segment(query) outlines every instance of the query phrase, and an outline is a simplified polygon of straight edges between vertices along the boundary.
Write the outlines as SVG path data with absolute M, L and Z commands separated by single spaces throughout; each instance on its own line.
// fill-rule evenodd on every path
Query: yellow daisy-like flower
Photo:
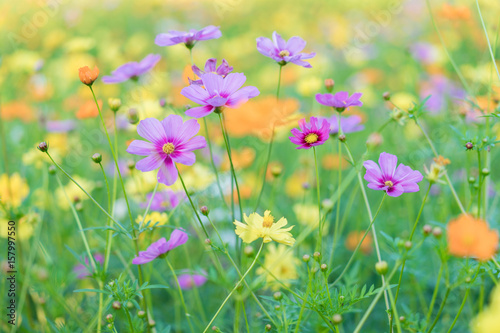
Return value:
M 295 240 L 289 231 L 294 227 L 283 228 L 288 223 L 286 218 L 282 217 L 278 222 L 274 223 L 274 217 L 271 215 L 269 210 L 266 210 L 263 217 L 256 213 L 253 213 L 248 216 L 244 213 L 244 223 L 238 221 L 234 221 L 236 228 L 235 233 L 246 243 L 250 243 L 261 237 L 264 243 L 267 243 L 273 241 L 291 246 L 295 243 Z
M 143 216 L 144 215 L 138 215 L 137 220 L 136 218 L 136 223 L 140 224 L 143 220 L 144 219 L 144 224 L 147 224 L 149 221 L 151 226 L 157 224 L 157 226 L 161 226 L 167 224 L 168 220 L 168 216 L 166 213 L 162 213 L 154 211 L 148 214 L 147 214 L 145 220 Z
M 277 291 L 282 285 L 275 279 L 277 279 L 287 286 L 290 286 L 290 281 L 297 279 L 298 275 L 296 267 L 301 261 L 294 256 L 292 251 L 288 251 L 286 247 L 282 245 L 275 246 L 272 244 L 267 247 L 268 251 L 264 258 L 263 266 L 257 269 L 256 273 L 262 276 L 265 276 L 267 284 L 266 287 Z
M 6 174 L 2 174 L 0 177 L 0 201 L 4 204 L 8 204 L 14 208 L 18 208 L 29 193 L 29 187 L 24 178 L 20 177 L 19 173 L 15 173 L 10 176 Z

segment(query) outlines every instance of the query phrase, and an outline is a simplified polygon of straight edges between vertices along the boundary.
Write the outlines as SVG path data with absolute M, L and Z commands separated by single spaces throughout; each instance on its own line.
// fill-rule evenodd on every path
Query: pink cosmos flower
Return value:
M 78 279 L 82 279 L 84 278 L 92 275 L 92 266 L 90 266 L 90 271 L 88 266 L 90 265 L 88 257 L 85 257 L 85 264 L 87 265 L 80 264 L 76 265 L 73 269 L 73 272 L 78 275 L 77 276 Z M 99 253 L 95 253 L 94 258 L 95 262 L 101 264 L 101 266 L 104 262 L 104 256 Z
M 213 58 L 209 58 L 206 62 L 204 69 L 204 71 L 202 71 L 195 65 L 192 66 L 193 73 L 200 77 L 204 74 L 211 73 L 215 73 L 223 77 L 223 78 L 233 71 L 233 67 L 229 65 L 227 61 L 224 58 L 218 68 L 216 67 L 217 63 L 217 59 Z M 190 84 L 204 85 L 203 84 L 202 80 L 193 80 L 189 79 Z
M 181 288 L 181 289 L 186 290 L 192 289 L 194 286 L 199 287 L 203 285 L 207 280 L 207 278 L 205 275 L 195 274 L 183 274 L 178 276 L 178 281 Z
M 326 119 L 322 119 L 321 124 L 317 123 L 320 121 L 315 117 L 310 117 L 310 123 L 308 124 L 305 119 L 299 120 L 299 124 L 300 130 L 295 128 L 290 131 L 294 136 L 289 137 L 290 141 L 295 144 L 298 145 L 297 149 L 310 149 L 311 147 L 321 145 L 329 138 L 330 124 Z
M 170 115 L 161 122 L 154 118 L 148 118 L 141 121 L 137 127 L 137 131 L 140 136 L 150 141 L 134 140 L 128 147 L 127 152 L 131 154 L 148 157 L 141 160 L 136 163 L 136 168 L 141 171 L 146 172 L 159 169 L 157 177 L 159 182 L 169 186 L 175 183 L 178 177 L 178 173 L 176 168 L 175 163 L 180 163 L 186 165 L 193 165 L 196 159 L 195 154 L 191 151 L 206 147 L 206 139 L 202 136 L 194 136 L 200 131 L 200 126 L 197 120 L 193 119 L 183 122 L 182 117 L 178 115 Z
M 175 229 L 172 233 L 168 242 L 164 237 L 163 237 L 149 246 L 146 251 L 140 251 L 138 256 L 133 259 L 132 263 L 138 265 L 147 263 L 159 257 L 162 258 L 166 256 L 168 252 L 181 245 L 185 243 L 188 239 L 188 235 L 183 231 L 179 229 Z
M 136 80 L 142 75 L 149 71 L 158 63 L 162 56 L 155 54 L 148 54 L 144 59 L 139 62 L 129 62 L 119 67 L 114 71 L 113 71 L 111 76 L 104 76 L 102 79 L 103 82 L 107 84 L 120 83 L 129 80 L 129 79 Z
M 301 38 L 296 36 L 290 38 L 287 43 L 275 30 L 272 36 L 272 42 L 269 38 L 263 37 L 257 38 L 257 48 L 259 52 L 265 56 L 269 57 L 276 61 L 283 66 L 290 62 L 303 67 L 308 68 L 312 67 L 309 63 L 302 60 L 313 58 L 317 53 L 300 53 L 306 47 L 306 42 Z
M 328 94 L 316 94 L 316 99 L 318 103 L 335 108 L 337 111 L 341 112 L 350 107 L 351 106 L 361 106 L 364 104 L 359 100 L 363 93 L 354 93 L 350 98 L 348 92 L 340 91 L 335 94 L 335 95 L 327 93 Z
M 364 125 L 361 124 L 362 118 L 357 115 L 346 117 L 341 117 L 341 129 L 344 134 L 356 132 L 364 130 Z M 338 134 L 339 130 L 338 125 L 338 116 L 335 114 L 330 117 L 326 118 L 330 124 L 330 135 L 334 135 Z
M 185 32 L 172 30 L 167 33 L 161 33 L 156 36 L 155 40 L 155 44 L 159 46 L 170 46 L 175 45 L 180 43 L 184 43 L 187 48 L 192 48 L 197 41 L 216 39 L 220 38 L 222 35 L 218 27 L 211 25 L 199 30 L 192 29 L 188 32 Z
M 414 171 L 409 167 L 401 164 L 397 167 L 397 156 L 383 152 L 380 154 L 379 161 L 379 165 L 372 161 L 365 161 L 363 164 L 366 169 L 366 173 L 364 179 L 370 183 L 367 186 L 371 189 L 384 191 L 390 196 L 397 197 L 405 193 L 418 192 L 419 190 L 418 182 L 422 181 L 423 175 L 418 171 Z
M 241 73 L 232 73 L 224 77 L 214 73 L 201 74 L 201 79 L 203 86 L 193 84 L 182 89 L 181 94 L 194 102 L 203 105 L 189 109 L 185 112 L 189 117 L 201 118 L 211 113 L 217 108 L 225 108 L 223 107 L 235 108 L 244 103 L 249 99 L 258 96 L 260 92 L 256 87 L 248 86 L 241 88 L 246 80 L 246 76 Z
M 171 210 L 178 206 L 181 200 L 187 199 L 185 192 L 181 191 L 175 192 L 169 189 L 161 192 L 157 192 L 151 202 L 150 211 L 160 211 Z M 141 208 L 146 208 L 150 201 L 153 193 L 148 193 L 146 197 L 147 198 L 146 202 L 141 203 Z

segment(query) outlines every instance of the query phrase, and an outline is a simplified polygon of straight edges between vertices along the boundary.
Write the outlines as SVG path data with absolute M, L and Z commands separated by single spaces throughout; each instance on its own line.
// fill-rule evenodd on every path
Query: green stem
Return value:
M 341 124 L 341 114 L 342 113 L 338 112 L 338 167 L 338 188 L 342 187 L 341 186 L 342 178 L 342 143 L 340 139 L 340 135 L 342 135 Z M 335 249 L 339 235 L 340 208 L 341 196 L 340 192 L 338 193 L 337 206 L 336 217 L 335 221 L 334 236 L 333 242 L 332 249 Z M 333 256 L 333 250 L 332 251 L 332 258 Z
M 216 318 L 225 305 L 232 295 L 240 285 L 245 278 L 252 269 L 257 261 L 258 258 L 263 248 L 264 242 L 262 242 L 260 247 L 253 261 L 247 270 L 236 284 L 229 294 L 223 302 L 215 314 L 205 328 L 203 332 L 204 333 L 206 333 L 209 329 Z
M 394 331 L 393 330 L 393 326 L 392 324 L 393 318 L 395 318 L 396 328 L 398 333 L 402 333 L 401 324 L 399 318 L 395 301 L 391 288 L 389 288 L 387 289 L 389 296 L 389 298 L 391 306 L 391 317 L 390 332 Z
M 183 306 L 186 318 L 190 327 L 191 332 L 193 333 L 194 329 L 191 322 L 191 316 L 188 311 L 186 306 L 181 287 L 174 269 L 167 257 L 165 257 L 165 259 L 174 278 L 178 291 L 182 306 Z
M 477 206 L 478 204 L 477 211 L 477 218 L 481 218 L 481 204 L 482 190 L 481 192 L 484 177 L 482 175 L 482 164 L 481 153 L 479 149 L 477 149 L 478 163 L 479 179 L 478 183 L 477 198 Z
M 124 308 L 128 322 L 132 333 L 135 333 L 135 329 L 133 324 L 132 321 L 130 314 L 127 308 Z
M 313 147 L 314 159 L 315 163 L 316 179 L 317 199 L 318 209 L 318 232 L 319 236 L 318 237 L 317 249 L 321 254 L 322 246 L 322 227 L 321 210 L 321 206 L 320 187 L 319 174 L 318 169 L 317 156 L 315 147 Z
M 307 303 L 308 297 L 311 290 L 311 273 L 309 268 L 309 264 L 307 262 L 308 276 L 308 283 L 305 296 L 304 299 L 305 299 L 302 304 L 298 319 L 296 324 L 295 333 L 298 333 L 299 331 L 300 324 L 305 307 Z M 327 287 L 328 289 L 328 284 Z
M 488 34 L 482 15 L 481 10 L 479 5 L 478 0 L 476 0 L 476 3 L 478 12 L 483 29 L 487 42 L 489 48 L 489 52 L 496 71 L 497 75 L 500 81 L 500 73 L 496 64 L 495 57 L 495 56 L 492 49 Z
M 427 331 L 427 333 L 433 332 L 432 331 L 433 329 L 437 323 L 442 312 L 446 303 L 448 297 L 451 290 L 451 288 L 449 287 L 447 287 L 446 292 L 441 305 L 436 316 L 436 317 L 431 326 Z
M 144 213 L 143 218 L 139 226 L 139 230 L 142 230 L 145 220 L 149 212 L 150 208 L 150 207 L 155 196 L 156 195 L 159 184 L 157 181 L 151 197 L 149 201 L 146 209 Z
M 454 319 L 454 320 L 451 325 L 447 333 L 450 333 L 455 325 L 462 311 L 467 299 L 470 289 L 471 288 L 467 288 L 462 302 L 458 312 Z
M 105 250 L 105 258 L 103 268 L 103 272 L 106 274 L 109 263 L 109 259 L 111 250 L 112 242 L 112 230 L 108 230 L 107 232 Z M 104 177 L 107 191 L 108 199 L 108 211 L 111 211 L 111 194 L 108 181 L 103 167 L 101 163 L 99 163 L 100 168 Z M 108 226 L 112 226 L 110 224 L 112 220 L 108 218 Z

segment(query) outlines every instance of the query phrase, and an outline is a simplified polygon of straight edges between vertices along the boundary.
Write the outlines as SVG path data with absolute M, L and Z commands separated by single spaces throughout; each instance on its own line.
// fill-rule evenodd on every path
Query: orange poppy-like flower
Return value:
M 269 96 L 255 100 L 251 100 L 236 109 L 231 109 L 225 112 L 227 132 L 232 136 L 241 137 L 249 135 L 259 137 L 266 140 L 270 138 L 274 126 L 275 128 L 295 123 L 299 117 L 294 117 L 294 113 L 298 110 L 299 104 L 297 100 L 293 99 L 288 99 L 277 101 L 275 96 Z
M 449 252 L 453 255 L 460 257 L 473 257 L 483 261 L 487 261 L 494 255 L 497 250 L 499 239 L 498 234 L 496 230 L 489 229 L 487 222 L 467 214 L 462 214 L 457 218 L 449 222 L 447 228 L 447 235 Z
M 89 86 L 91 86 L 96 79 L 98 78 L 99 74 L 99 70 L 96 65 L 95 67 L 94 65 L 94 69 L 91 70 L 88 66 L 84 66 L 84 67 L 79 68 L 79 77 L 81 82 Z
M 348 250 L 353 251 L 355 250 L 358 244 L 361 240 L 365 232 L 363 231 L 351 231 L 348 235 L 345 241 L 345 245 Z M 372 250 L 372 244 L 373 242 L 371 234 L 367 234 L 367 236 L 366 236 L 361 244 L 360 248 L 361 252 L 365 254 L 369 254 Z
M 447 3 L 444 3 L 439 13 L 441 17 L 452 20 L 469 20 L 471 17 L 471 13 L 469 8 L 463 5 L 459 6 L 453 6 Z
M 256 156 L 255 150 L 249 147 L 245 147 L 240 149 L 231 151 L 233 165 L 235 169 L 243 169 L 248 167 L 252 165 L 252 164 L 255 159 L 255 154 Z M 222 170 L 230 170 L 230 164 L 227 155 L 222 165 Z
M 20 101 L 14 101 L 4 105 L 0 107 L 1 117 L 6 120 L 20 119 L 24 122 L 29 122 L 35 119 L 33 109 L 29 105 L 24 102 Z
M 75 116 L 79 119 L 84 119 L 97 117 L 99 113 L 95 103 L 92 99 L 88 101 L 84 102 L 77 112 Z M 99 107 L 102 109 L 102 104 L 103 106 L 102 100 L 98 100 Z

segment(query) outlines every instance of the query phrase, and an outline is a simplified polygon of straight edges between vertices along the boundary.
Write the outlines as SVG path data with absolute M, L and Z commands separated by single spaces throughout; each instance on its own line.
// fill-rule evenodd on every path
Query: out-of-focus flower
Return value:
M 322 145 L 329 137 L 330 123 L 325 119 L 322 120 L 320 125 L 318 118 L 314 117 L 310 117 L 310 123 L 308 124 L 305 119 L 299 120 L 299 124 L 300 130 L 295 128 L 291 130 L 293 136 L 289 137 L 290 141 L 298 146 L 297 149 L 309 149 L 312 147 Z
M 29 187 L 24 178 L 23 178 L 16 172 L 9 176 L 8 174 L 2 174 L 0 177 L 0 201 L 5 204 L 13 208 L 18 208 L 29 193 Z
M 300 170 L 295 172 L 287 179 L 285 185 L 285 190 L 287 195 L 293 198 L 298 198 L 304 195 L 304 185 L 303 187 L 304 182 L 308 179 L 308 174 L 305 170 Z
M 421 84 L 420 93 L 420 97 L 423 99 L 429 97 L 425 104 L 426 108 L 431 112 L 436 113 L 442 110 L 446 107 L 448 99 L 462 101 L 466 96 L 465 91 L 457 86 L 454 82 L 442 75 L 432 75 L 429 79 Z
M 306 47 L 306 42 L 302 38 L 295 36 L 290 38 L 287 43 L 276 31 L 274 31 L 271 39 L 264 37 L 257 38 L 257 50 L 263 55 L 271 58 L 283 66 L 290 62 L 303 67 L 309 68 L 313 67 L 309 63 L 303 60 L 313 58 L 317 53 L 300 53 Z
M 149 156 L 136 163 L 136 168 L 141 171 L 146 172 L 159 169 L 157 177 L 158 181 L 168 186 L 174 184 L 178 177 L 178 173 L 175 164 L 193 165 L 196 159 L 193 150 L 204 148 L 207 142 L 203 136 L 195 136 L 199 132 L 200 126 L 197 120 L 193 119 L 183 122 L 182 116 L 174 115 L 170 115 L 161 122 L 154 118 L 148 118 L 141 121 L 137 127 L 138 134 L 142 137 L 150 141 L 134 140 L 129 146 L 127 150 L 128 153 L 141 156 Z
M 368 137 L 366 143 L 368 149 L 374 149 L 380 146 L 383 142 L 383 137 L 380 133 L 376 132 L 372 132 Z
M 236 234 L 246 243 L 250 243 L 261 237 L 264 243 L 274 241 L 291 246 L 295 243 L 295 240 L 289 231 L 294 227 L 283 228 L 288 223 L 286 218 L 282 217 L 278 222 L 274 223 L 274 217 L 271 215 L 269 210 L 265 211 L 263 218 L 257 213 L 253 213 L 248 216 L 244 214 L 244 223 L 237 221 L 232 222 L 236 225 Z
M 325 170 L 337 170 L 340 168 L 343 170 L 347 169 L 350 165 L 350 163 L 344 158 L 339 159 L 339 158 L 338 154 L 334 154 L 328 153 L 330 154 L 325 154 L 321 160 L 321 164 Z
M 161 56 L 157 54 L 148 54 L 144 59 L 139 62 L 129 62 L 119 67 L 113 71 L 111 76 L 104 76 L 102 79 L 103 82 L 107 84 L 121 83 L 130 79 L 134 80 L 138 80 L 139 77 L 149 71 L 158 63 L 161 58 Z
M 64 186 L 64 190 L 60 187 L 57 188 L 56 193 L 56 199 L 59 206 L 63 209 L 68 209 L 69 207 L 68 199 L 73 202 L 77 202 L 83 201 L 88 199 L 87 195 L 76 185 L 71 181 L 70 181 Z M 91 193 L 95 187 L 95 182 L 82 178 L 78 176 L 73 176 L 74 180 L 79 184 L 89 193 Z M 67 194 L 68 200 L 66 197 Z
M 442 8 L 438 11 L 438 14 L 442 17 L 451 20 L 468 20 L 471 18 L 471 14 L 470 10 L 467 6 L 463 5 L 452 5 L 446 2 L 442 4 Z
M 297 220 L 300 224 L 312 227 L 317 227 L 319 220 L 319 214 L 317 205 L 311 204 L 304 204 L 298 203 L 293 206 L 293 210 L 297 218 Z
M 409 167 L 401 164 L 397 167 L 397 156 L 383 152 L 380 154 L 379 161 L 379 165 L 372 161 L 366 161 L 362 164 L 366 169 L 364 179 L 369 182 L 368 187 L 374 190 L 381 190 L 386 192 L 390 196 L 397 197 L 405 193 L 418 192 L 419 190 L 418 182 L 422 181 L 423 177 L 419 171 L 414 171 Z
M 23 216 L 16 221 L 16 238 L 20 240 L 26 240 L 32 237 L 35 227 L 40 221 L 40 215 L 34 212 L 30 212 Z M 5 238 L 13 234 L 9 235 L 8 224 L 9 220 L 3 217 L 0 217 L 0 237 Z
M 155 40 L 155 44 L 159 46 L 170 46 L 182 43 L 184 43 L 186 47 L 190 49 L 199 41 L 215 39 L 221 38 L 222 34 L 217 26 L 210 25 L 199 30 L 192 29 L 187 32 L 171 30 L 167 33 L 161 33 L 156 36 Z
M 439 157 L 435 158 L 434 157 L 434 161 L 431 165 L 429 171 L 425 165 L 424 166 L 424 170 L 426 174 L 426 178 L 431 182 L 440 182 L 440 177 L 444 175 L 446 172 L 446 165 L 450 164 L 451 163 L 449 159 L 439 155 Z
M 497 252 L 499 238 L 497 231 L 489 228 L 487 222 L 467 214 L 462 214 L 457 218 L 449 222 L 447 226 L 447 235 L 449 252 L 453 255 L 460 257 L 473 257 L 479 260 L 484 261 L 490 260 L 492 256 Z
M 78 279 L 82 279 L 84 278 L 92 275 L 92 271 L 89 270 L 89 258 L 86 255 L 85 259 L 85 263 L 86 265 L 81 264 L 81 263 L 77 265 L 73 268 L 73 273 L 75 273 L 76 274 Z M 104 262 L 104 257 L 101 253 L 96 253 L 94 256 L 94 260 L 102 265 Z M 91 270 L 93 268 L 91 267 L 90 267 Z
M 89 100 L 83 103 L 76 113 L 76 117 L 79 119 L 83 119 L 94 118 L 98 116 L 99 112 L 95 103 L 95 101 L 91 100 Z M 102 100 L 98 100 L 98 104 L 100 109 L 102 109 L 102 104 L 103 106 Z
M 182 274 L 178 276 L 178 281 L 180 286 L 182 290 L 187 290 L 191 289 L 196 286 L 197 287 L 204 285 L 208 278 L 204 275 L 198 274 Z
M 350 98 L 348 92 L 344 91 L 339 91 L 335 95 L 327 93 L 328 94 L 316 94 L 316 101 L 321 104 L 327 106 L 333 107 L 339 112 L 343 111 L 351 106 L 361 106 L 364 104 L 360 100 L 362 93 L 354 93 Z
M 132 263 L 137 265 L 147 263 L 159 257 L 162 258 L 166 256 L 170 251 L 179 246 L 185 243 L 188 239 L 188 235 L 183 231 L 179 229 L 175 229 L 172 233 L 168 242 L 164 237 L 151 244 L 146 251 L 140 251 L 138 256 L 133 259 Z
M 233 71 L 233 67 L 229 65 L 227 61 L 223 59 L 221 64 L 217 67 L 217 59 L 213 58 L 209 58 L 205 64 L 204 71 L 202 71 L 195 65 L 192 66 L 192 70 L 200 79 L 202 75 L 209 73 L 214 73 L 223 77 L 223 78 Z M 203 85 L 202 80 L 193 80 L 189 79 L 189 83 L 192 84 Z
M 262 276 L 266 277 L 267 286 L 265 287 L 274 290 L 279 290 L 281 285 L 277 280 L 288 286 L 292 280 L 296 280 L 298 277 L 296 267 L 300 262 L 299 258 L 294 257 L 293 252 L 288 250 L 286 246 L 282 245 L 275 246 L 274 244 L 270 244 L 267 248 L 267 252 L 265 255 L 263 265 L 256 270 L 256 273 Z
M 13 101 L 2 106 L 0 109 L 2 119 L 7 120 L 19 119 L 25 122 L 29 122 L 35 119 L 34 113 L 32 108 L 26 103 L 22 101 Z
M 345 134 L 350 133 L 361 131 L 364 129 L 364 125 L 361 124 L 362 120 L 361 116 L 355 115 L 345 117 L 340 117 L 341 132 Z M 338 122 L 338 116 L 334 114 L 327 119 L 330 124 L 330 135 L 335 135 L 339 133 Z
M 255 159 L 256 154 L 254 149 L 249 147 L 242 147 L 241 149 L 235 150 L 231 153 L 231 157 L 233 165 L 235 169 L 243 169 L 251 166 Z M 230 170 L 230 163 L 229 158 L 226 158 L 221 166 L 223 170 Z
M 91 70 L 88 66 L 84 66 L 84 67 L 79 68 L 79 75 L 80 81 L 84 84 L 88 86 L 91 86 L 98 77 L 99 75 L 99 70 L 96 65 L 95 67 L 94 65 L 94 69 Z
M 493 290 L 490 297 L 490 304 L 472 320 L 471 324 L 471 328 L 473 333 L 500 333 L 500 287 L 496 286 Z
M 143 215 L 138 215 L 137 220 L 136 218 L 136 223 L 140 224 L 144 221 L 144 225 L 147 225 L 149 222 L 149 226 L 157 226 L 166 225 L 168 222 L 168 216 L 166 213 L 162 213 L 155 211 L 152 212 L 147 214 L 145 219 Z
M 186 198 L 185 192 L 183 191 L 176 192 L 170 189 L 164 190 L 166 191 L 157 192 L 151 202 L 150 210 L 155 211 L 161 211 L 174 209 L 180 202 L 182 200 Z M 141 203 L 141 207 L 146 208 L 153 194 L 154 193 L 148 193 L 146 197 L 147 198 L 146 202 Z
M 58 120 L 50 121 L 50 120 L 45 123 L 46 130 L 49 132 L 56 133 L 63 133 L 71 131 L 75 129 L 76 127 L 76 123 L 73 119 L 70 119 L 66 120 Z
M 345 241 L 345 245 L 348 250 L 353 251 L 354 251 L 361 240 L 365 232 L 363 231 L 351 231 L 348 235 Z M 372 250 L 372 238 L 371 234 L 367 234 L 360 246 L 360 250 L 365 254 L 369 254 Z
M 256 87 L 248 86 L 241 88 L 246 80 L 246 76 L 241 73 L 234 73 L 228 74 L 225 78 L 213 73 L 208 73 L 201 76 L 203 87 L 199 85 L 191 85 L 182 89 L 181 94 L 196 103 L 203 106 L 191 108 L 186 111 L 186 115 L 197 118 L 201 118 L 211 113 L 216 110 L 224 107 L 235 108 L 244 103 L 249 99 L 258 96 L 260 92 Z
M 417 42 L 410 46 L 410 51 L 412 55 L 416 60 L 421 62 L 426 65 L 434 64 L 440 60 L 442 56 L 440 51 L 438 47 L 432 44 L 424 42 Z

